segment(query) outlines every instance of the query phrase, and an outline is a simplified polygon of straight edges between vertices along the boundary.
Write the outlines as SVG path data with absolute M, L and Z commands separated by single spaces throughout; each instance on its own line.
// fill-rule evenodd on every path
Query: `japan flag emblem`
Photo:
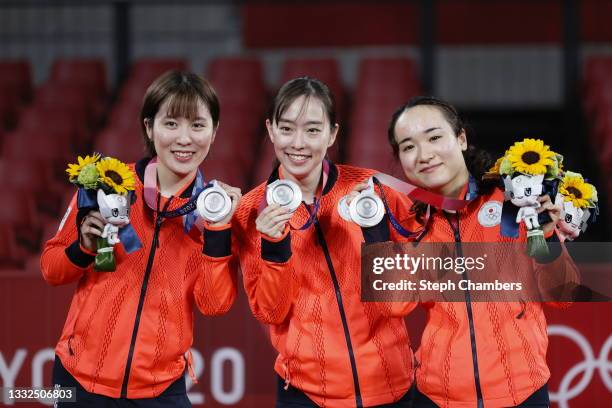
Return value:
M 485 227 L 493 227 L 501 223 L 502 207 L 502 203 L 498 201 L 488 201 L 482 205 L 479 211 L 478 216 L 478 220 L 481 225 Z

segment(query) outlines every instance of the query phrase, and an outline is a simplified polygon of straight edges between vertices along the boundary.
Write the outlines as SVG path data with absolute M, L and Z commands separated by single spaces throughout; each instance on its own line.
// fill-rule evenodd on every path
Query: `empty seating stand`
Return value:
M 6 61 L 0 62 L 0 129 L 8 129 L 12 128 L 16 125 L 22 106 L 28 103 L 31 98 L 32 91 L 31 68 L 29 62 L 20 60 L 14 61 Z
M 366 167 L 372 167 L 382 171 L 389 171 L 393 172 L 396 168 L 391 159 L 391 150 L 388 146 L 387 137 L 387 128 L 392 115 L 398 107 L 420 93 L 420 86 L 416 73 L 414 62 L 406 58 L 366 58 L 359 63 L 358 76 L 353 102 L 350 124 L 351 132 L 348 153 L 348 162 Z
M 221 107 L 221 118 L 216 140 L 204 165 L 207 174 L 221 179 L 225 178 L 230 182 L 245 189 L 256 158 L 253 152 L 257 152 L 258 138 L 264 125 L 264 115 L 267 103 L 267 93 L 263 76 L 263 68 L 259 60 L 248 58 L 226 57 L 212 60 L 207 69 L 207 76 L 218 95 Z
M 612 56 L 590 56 L 585 63 L 583 73 L 583 104 L 587 121 L 590 125 L 590 139 L 595 151 L 598 155 L 598 159 L 603 174 L 601 179 L 608 181 L 607 191 L 608 197 L 612 197 L 612 183 L 609 176 L 612 172 Z M 608 210 L 612 211 L 612 205 Z

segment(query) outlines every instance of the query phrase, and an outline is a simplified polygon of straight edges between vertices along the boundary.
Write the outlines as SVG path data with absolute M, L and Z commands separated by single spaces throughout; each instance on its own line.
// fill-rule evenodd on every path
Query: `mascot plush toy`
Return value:
M 101 236 L 97 241 L 97 254 L 95 260 L 94 266 L 97 271 L 114 271 L 116 266 L 114 255 L 114 245 L 120 242 L 119 235 L 119 228 L 129 224 L 129 212 L 130 204 L 127 195 L 117 194 L 106 194 L 100 188 L 97 192 L 97 199 L 100 212 L 106 223 Z
M 581 232 L 586 231 L 587 226 L 595 222 L 596 217 L 599 213 L 597 191 L 593 185 L 585 181 L 581 174 L 568 171 L 565 171 L 555 202 L 561 205 L 563 209 L 562 217 L 557 226 L 557 230 L 561 240 L 563 241 L 567 240 L 571 241 L 577 238 Z
M 534 139 L 524 139 L 522 142 L 517 142 L 507 150 L 504 156 L 497 160 L 496 164 L 485 177 L 497 176 L 502 178 L 505 189 L 506 200 L 511 202 L 514 206 L 519 207 L 514 220 L 517 224 L 524 223 L 528 236 L 527 251 L 528 255 L 534 257 L 540 257 L 548 254 L 548 248 L 537 210 L 540 206 L 538 199 L 541 195 L 549 193 L 549 189 L 555 190 L 558 183 L 563 157 L 550 150 L 549 146 L 545 145 L 542 140 Z M 556 192 L 551 196 L 554 201 Z M 505 215 L 502 212 L 502 223 Z M 507 211 L 505 206 L 503 211 Z

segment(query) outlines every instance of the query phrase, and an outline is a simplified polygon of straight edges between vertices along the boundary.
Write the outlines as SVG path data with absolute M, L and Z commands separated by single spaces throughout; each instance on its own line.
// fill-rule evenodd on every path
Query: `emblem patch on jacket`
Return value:
M 478 213 L 478 220 L 481 225 L 485 227 L 492 227 L 501 224 L 502 207 L 502 203 L 498 201 L 488 201 L 482 205 Z

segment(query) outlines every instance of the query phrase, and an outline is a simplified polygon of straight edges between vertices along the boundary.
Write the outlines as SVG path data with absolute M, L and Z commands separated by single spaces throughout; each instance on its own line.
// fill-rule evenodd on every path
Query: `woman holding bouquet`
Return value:
M 464 291 L 464 302 L 426 302 L 427 320 L 419 349 L 416 353 L 417 365 L 414 407 L 549 407 L 547 384 L 550 374 L 546 361 L 547 337 L 546 322 L 541 303 L 529 302 L 473 302 L 469 291 Z M 429 97 L 416 97 L 396 111 L 391 120 L 388 137 L 395 156 L 400 162 L 408 182 L 436 194 L 458 200 L 466 200 L 464 208 L 454 211 L 437 209 L 420 202 L 402 208 L 395 214 L 402 226 L 412 231 L 421 231 L 417 239 L 423 242 L 526 242 L 526 229 L 515 223 L 516 237 L 504 233 L 501 224 L 505 198 L 497 180 L 491 181 L 482 177 L 493 165 L 487 154 L 468 145 L 466 128 L 455 108 L 444 101 Z M 528 263 L 544 288 L 578 281 L 577 272 L 570 258 L 558 245 L 551 246 L 550 256 Z M 553 153 L 541 142 L 516 144 L 508 153 L 512 164 L 525 171 L 534 169 L 526 166 L 551 166 Z M 553 231 L 561 211 L 546 194 L 538 198 L 540 205 L 536 212 L 547 212 L 552 220 L 541 226 L 548 241 L 559 241 Z M 412 310 L 412 305 L 397 303 L 391 309 L 396 317 Z M 380 231 L 376 235 L 389 237 L 387 220 L 374 227 Z M 360 183 L 351 194 L 349 201 L 366 186 Z M 506 260 L 508 267 L 517 267 L 511 254 Z
M 409 389 L 413 380 L 412 354 L 403 318 L 387 318 L 377 304 L 360 302 L 360 247 L 363 240 L 359 227 L 342 219 L 337 210 L 338 201 L 351 190 L 355 183 L 372 174 L 371 170 L 335 164 L 326 159 L 327 149 L 334 144 L 338 130 L 333 99 L 326 85 L 313 78 L 303 77 L 286 82 L 277 93 L 266 126 L 278 160 L 269 179 L 245 195 L 235 217 L 235 228 L 244 283 L 250 306 L 256 318 L 269 325 L 271 340 L 278 354 L 274 368 L 278 376 L 276 407 L 409 407 Z M 299 197 L 292 209 L 267 200 L 281 183 L 293 189 L 278 195 Z
M 230 268 L 231 254 L 230 220 L 241 196 L 239 189 L 220 184 L 231 199 L 231 210 L 225 218 L 213 223 L 200 223 L 194 228 L 193 203 L 205 182 L 198 168 L 207 155 L 215 137 L 219 122 L 219 104 L 215 92 L 206 80 L 194 74 L 174 71 L 159 77 L 147 90 L 141 111 L 141 121 L 147 157 L 129 167 L 112 158 L 89 157 L 68 169 L 72 180 L 86 181 L 89 173 L 96 172 L 105 189 L 118 193 L 134 190 L 128 226 L 136 236 L 119 233 L 121 243 L 114 247 L 115 271 L 101 273 L 93 267 L 96 252 L 103 252 L 95 245 L 107 223 L 98 210 L 81 206 L 81 194 L 75 195 L 55 236 L 46 243 L 41 259 L 42 276 L 53 286 L 79 281 L 57 349 L 53 375 L 54 385 L 77 388 L 76 403 L 65 403 L 71 407 L 189 407 L 184 377 L 186 366 L 191 371 L 190 347 L 193 339 L 193 304 L 206 316 L 226 313 L 234 301 L 236 290 L 235 275 Z

